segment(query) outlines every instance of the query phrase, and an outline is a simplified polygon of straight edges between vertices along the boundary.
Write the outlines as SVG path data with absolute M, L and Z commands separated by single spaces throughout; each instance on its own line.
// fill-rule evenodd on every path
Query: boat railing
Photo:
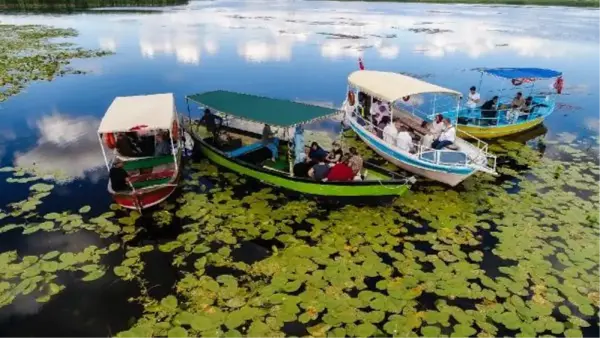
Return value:
M 493 156 L 492 166 L 488 167 L 487 162 L 484 171 L 495 172 L 496 162 L 495 156 L 487 153 L 487 143 L 477 139 L 481 144 L 481 148 L 478 147 L 480 154 L 474 158 L 469 156 L 467 152 L 457 150 L 441 149 L 436 149 L 425 146 L 419 143 L 413 143 L 414 152 L 409 154 L 423 161 L 438 165 L 452 166 L 456 167 L 475 166 L 479 169 L 483 163 L 483 159 Z M 349 115 L 359 124 L 379 138 L 379 133 L 383 134 L 383 130 L 375 125 L 369 120 L 364 118 L 358 113 L 355 111 Z M 461 154 L 465 156 L 445 156 L 450 154 Z M 391 146 L 395 148 L 395 145 L 389 145 Z
M 472 141 L 468 143 L 472 144 L 479 150 L 477 154 L 478 155 L 471 159 L 472 163 L 481 168 L 486 172 L 495 173 L 497 165 L 497 156 L 489 152 L 489 144 L 476 137 L 469 133 L 459 128 L 457 128 L 460 133 L 468 137 Z M 475 142 L 475 144 L 472 143 Z

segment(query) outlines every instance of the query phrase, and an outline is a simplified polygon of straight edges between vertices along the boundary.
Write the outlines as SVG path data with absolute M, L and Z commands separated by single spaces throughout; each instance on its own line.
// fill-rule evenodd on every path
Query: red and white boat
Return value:
M 176 190 L 180 178 L 182 151 L 183 147 L 180 136 L 180 126 L 172 93 L 162 94 L 122 97 L 115 98 L 103 117 L 98 130 L 98 134 L 106 165 L 110 173 L 116 160 L 122 163 L 122 168 L 127 172 L 127 187 L 119 191 L 113 191 L 113 182 L 109 179 L 108 190 L 113 196 L 116 203 L 128 209 L 141 210 L 158 204 L 168 198 Z M 155 152 L 156 143 L 160 138 L 156 137 L 160 133 L 162 137 L 162 141 L 170 144 L 170 151 Z

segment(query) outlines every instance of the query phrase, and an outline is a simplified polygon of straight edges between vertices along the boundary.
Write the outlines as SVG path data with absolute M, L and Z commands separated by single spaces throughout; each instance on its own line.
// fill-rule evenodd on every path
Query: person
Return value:
M 525 100 L 522 96 L 522 94 L 521 92 L 517 92 L 511 103 L 511 108 L 514 109 L 521 109 L 521 107 L 525 104 Z
M 325 158 L 327 156 L 327 152 L 321 147 L 319 146 L 317 142 L 312 142 L 311 145 L 308 156 L 312 161 L 316 161 L 321 157 Z
M 262 142 L 265 144 L 272 142 L 274 135 L 269 124 L 265 124 L 262 131 Z
M 389 144 L 393 144 L 397 143 L 395 142 L 398 132 L 398 128 L 401 126 L 400 119 L 396 117 L 396 118 L 393 119 L 393 123 L 388 124 L 383 130 L 383 141 Z
M 480 101 L 480 94 L 476 91 L 476 87 L 472 86 L 469 91 L 466 104 L 467 108 L 472 109 L 476 108 Z
M 387 125 L 391 123 L 391 120 L 389 116 L 383 116 L 379 124 L 377 126 L 376 132 L 377 136 L 381 139 L 383 139 L 383 131 L 386 127 Z
M 481 107 L 481 116 L 484 120 L 482 121 L 481 125 L 495 125 L 497 121 L 496 122 L 497 112 L 497 108 L 498 96 L 494 96 L 491 100 L 486 101 Z
M 171 144 L 167 141 L 165 136 L 164 133 L 160 132 L 155 136 L 156 140 L 156 144 L 155 147 L 154 156 L 161 156 L 170 155 L 172 152 L 171 148 Z
M 293 141 L 293 146 L 294 150 L 295 158 L 296 159 L 295 164 L 304 161 L 300 157 L 308 158 L 306 149 L 304 145 L 304 130 L 302 126 L 298 125 L 297 127 L 296 125 Z
M 215 140 L 224 120 L 219 116 L 213 114 L 209 108 L 205 108 L 203 117 L 201 118 L 200 122 L 205 124 L 207 128 L 208 131 L 212 133 Z
M 128 175 L 127 171 L 123 167 L 123 162 L 117 158 L 114 162 L 112 167 L 109 172 L 109 177 L 111 185 L 112 190 L 116 192 L 123 191 L 131 190 L 130 186 L 128 182 Z
M 391 117 L 389 106 L 387 103 L 384 103 L 377 99 L 375 99 L 375 101 L 371 109 L 371 113 L 375 125 L 378 125 L 384 117 Z
M 329 165 L 325 163 L 325 158 L 326 157 L 322 156 L 318 158 L 317 159 L 317 163 L 310 168 L 308 172 L 309 177 L 310 177 L 317 181 L 321 181 L 327 177 L 330 170 L 330 169 Z
M 340 142 L 334 141 L 332 144 L 332 149 L 326 157 L 326 161 L 332 165 L 337 163 L 341 160 L 343 153 L 343 152 L 339 143 Z
M 521 107 L 521 112 L 525 114 L 529 114 L 531 111 L 533 107 L 532 106 L 533 100 L 532 96 L 528 96 Z
M 396 146 L 402 150 L 409 152 L 412 152 L 414 149 L 413 141 L 411 135 L 408 130 L 409 129 L 405 126 L 400 126 L 399 131 L 397 135 L 396 142 Z
M 342 158 L 340 162 L 336 163 L 329 171 L 325 181 L 349 181 L 353 180 L 355 176 L 353 172 L 351 167 L 349 166 L 350 156 L 349 154 L 345 154 Z
M 124 133 L 120 133 L 117 137 L 116 148 L 119 154 L 123 156 L 130 157 L 134 157 L 138 155 L 138 153 L 133 144 L 130 138 Z
M 444 131 L 437 140 L 432 143 L 433 148 L 438 150 L 443 148 L 454 143 L 456 138 L 456 129 L 451 123 L 450 119 L 447 118 L 443 120 L 446 127 Z
M 438 138 L 444 130 L 445 126 L 443 122 L 444 117 L 440 114 L 437 114 L 434 119 L 430 127 L 431 133 L 433 134 L 434 138 Z
M 422 137 L 421 140 L 421 146 L 425 149 L 431 148 L 431 146 L 435 138 L 430 129 L 431 129 L 431 123 L 424 120 L 420 127 L 426 132 Z
M 314 164 L 310 159 L 310 158 L 303 153 L 300 159 L 297 158 L 297 164 L 296 162 L 293 168 L 293 173 L 294 177 L 299 177 L 308 178 L 309 176 L 309 171 L 312 167 Z
M 363 167 L 364 162 L 362 158 L 355 147 L 350 147 L 349 150 L 350 157 L 349 161 L 349 165 L 351 168 L 354 176 L 354 180 L 361 179 L 361 174 Z

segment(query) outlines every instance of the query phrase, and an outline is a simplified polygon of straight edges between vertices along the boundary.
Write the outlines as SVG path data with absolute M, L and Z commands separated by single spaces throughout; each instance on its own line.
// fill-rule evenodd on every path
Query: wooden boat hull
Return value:
M 481 139 L 489 139 L 501 137 L 510 135 L 522 132 L 530 129 L 535 127 L 543 122 L 545 118 L 540 118 L 518 124 L 509 125 L 493 126 L 486 126 L 484 127 L 468 125 L 459 125 L 458 132 L 463 131 L 467 133 L 465 137 L 466 139 L 468 136 L 468 134 Z
M 402 169 L 429 179 L 453 186 L 457 185 L 470 176 L 475 173 L 475 170 L 468 168 L 459 168 L 446 166 L 434 165 L 407 155 L 395 151 L 391 148 L 383 141 L 361 126 L 353 119 L 346 118 L 351 128 L 358 136 L 364 142 L 380 156 Z
M 375 181 L 326 182 L 319 182 L 308 179 L 291 177 L 275 171 L 258 167 L 253 165 L 227 156 L 201 138 L 194 136 L 194 140 L 198 143 L 200 152 L 211 161 L 216 164 L 232 171 L 255 179 L 263 182 L 267 184 L 283 188 L 304 194 L 329 197 L 337 197 L 394 196 L 399 196 L 409 191 L 409 186 L 405 180 Z M 191 134 L 194 135 L 192 131 L 187 131 Z
M 149 208 L 162 202 L 168 198 L 176 190 L 178 181 L 177 179 L 172 185 L 159 187 L 134 194 L 113 193 L 113 198 L 116 203 L 121 206 L 128 209 L 136 210 Z

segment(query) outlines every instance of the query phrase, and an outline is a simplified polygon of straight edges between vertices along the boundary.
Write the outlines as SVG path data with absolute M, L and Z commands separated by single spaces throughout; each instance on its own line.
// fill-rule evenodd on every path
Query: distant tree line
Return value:
M 66 10 L 83 9 L 99 7 L 122 7 L 145 6 L 163 6 L 187 4 L 189 0 L 0 0 L 0 10 Z

